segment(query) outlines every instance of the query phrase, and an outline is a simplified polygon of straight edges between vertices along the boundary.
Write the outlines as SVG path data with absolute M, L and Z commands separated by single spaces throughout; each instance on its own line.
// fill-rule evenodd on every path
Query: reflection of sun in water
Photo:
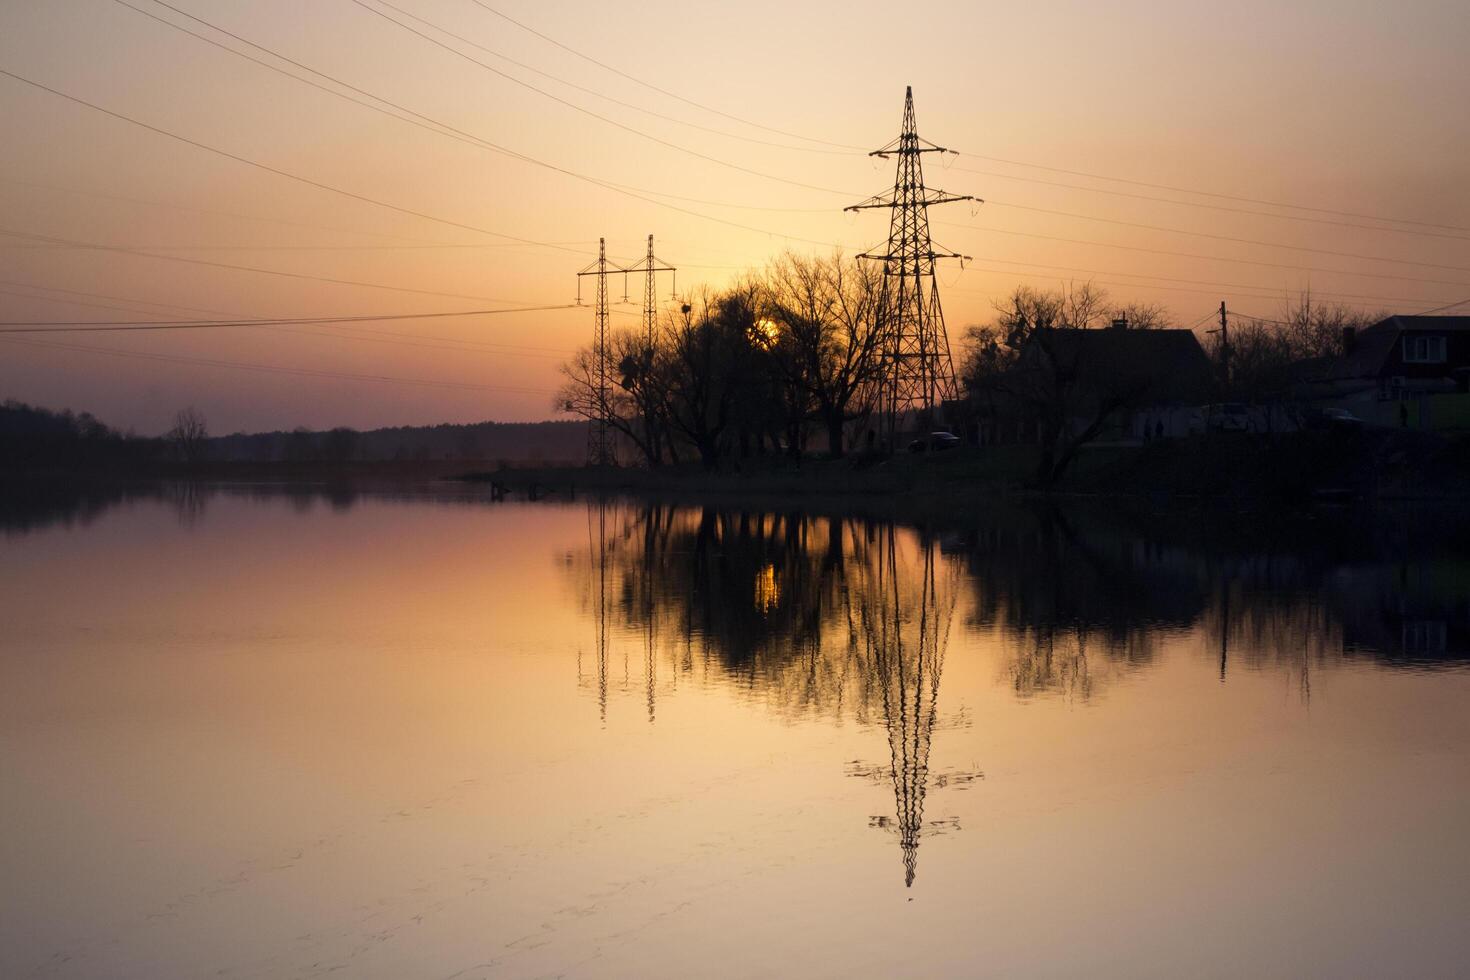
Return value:
M 754 601 L 756 609 L 763 613 L 768 612 L 781 602 L 780 587 L 774 566 L 768 563 L 757 574 L 755 581 Z
M 753 335 L 755 340 L 764 346 L 769 347 L 779 339 L 779 326 L 774 320 L 764 318 L 756 321 L 753 327 Z

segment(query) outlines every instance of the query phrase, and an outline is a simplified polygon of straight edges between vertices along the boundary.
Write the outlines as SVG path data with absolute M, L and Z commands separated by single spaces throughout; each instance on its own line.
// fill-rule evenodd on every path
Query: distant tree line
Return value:
M 10 468 L 41 467 L 74 467 L 91 463 L 113 465 L 145 461 L 154 457 L 163 449 L 159 440 L 141 439 L 108 426 L 87 412 L 75 413 L 70 410 L 53 411 L 14 400 L 6 400 L 0 407 L 0 456 Z
M 289 431 L 232 434 L 211 439 L 208 448 L 212 460 L 231 461 L 343 464 L 358 461 L 419 461 L 440 460 L 569 463 L 581 461 L 586 450 L 586 428 L 579 422 L 553 421 L 532 423 L 500 423 L 490 422 L 391 427 L 367 430 L 342 427 L 318 431 L 301 426 Z

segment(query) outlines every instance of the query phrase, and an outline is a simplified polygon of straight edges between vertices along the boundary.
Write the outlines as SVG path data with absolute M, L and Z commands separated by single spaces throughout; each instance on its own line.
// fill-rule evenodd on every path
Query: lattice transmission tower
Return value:
M 647 382 L 653 373 L 657 338 L 657 274 L 664 271 L 674 274 L 673 294 L 677 294 L 676 269 L 656 256 L 654 250 L 654 237 L 651 233 L 647 239 L 646 257 L 628 268 L 630 272 L 645 272 L 645 284 L 643 306 L 644 332 L 644 346 L 635 364 L 626 361 L 618 366 L 627 384 L 630 376 L 636 375 L 640 381 L 637 399 L 643 436 L 652 458 L 657 459 L 661 453 L 662 433 L 651 404 Z
M 657 257 L 654 252 L 654 237 L 651 233 L 647 238 L 647 252 L 645 258 L 627 268 L 630 273 L 642 272 L 646 273 L 643 309 L 646 348 L 651 351 L 655 344 L 657 328 L 656 274 L 660 272 L 675 273 L 674 293 L 677 293 L 676 278 L 676 269 Z
M 879 417 L 886 447 L 893 449 L 902 421 L 913 412 L 913 422 L 926 427 L 934 421 L 935 408 L 956 395 L 955 378 L 935 274 L 936 260 L 947 258 L 969 258 L 958 253 L 936 251 L 930 237 L 928 206 L 977 199 L 925 187 L 922 169 L 922 154 L 950 152 L 918 137 L 911 88 L 907 86 L 901 131 L 895 140 L 869 155 L 882 158 L 898 157 L 893 189 L 845 209 L 851 211 L 881 208 L 891 210 L 890 229 L 886 250 L 865 253 L 858 258 L 883 262 L 884 270 L 877 325 L 883 336 L 883 360 L 878 387 Z
M 608 271 L 625 274 L 625 294 L 627 269 L 607 261 L 605 239 L 599 238 L 599 258 L 578 273 L 578 300 L 581 304 L 581 280 L 587 276 L 596 276 L 596 298 L 594 316 L 593 368 L 591 382 L 593 393 L 592 417 L 589 422 L 587 463 L 592 466 L 605 466 L 616 465 L 616 455 L 613 440 L 613 431 L 610 424 L 612 372 L 608 342 L 609 303 L 607 289 Z

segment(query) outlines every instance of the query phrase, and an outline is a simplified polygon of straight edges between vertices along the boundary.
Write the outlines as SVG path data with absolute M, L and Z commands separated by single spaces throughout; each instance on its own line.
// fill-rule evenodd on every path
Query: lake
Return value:
M 1435 514 L 1330 512 L 1276 518 L 1050 505 L 972 505 L 942 518 L 624 500 L 491 503 L 469 489 L 181 487 L 34 492 L 0 508 L 0 976 L 84 978 L 894 976 L 1457 976 L 1470 958 L 1470 541 L 1463 525 Z

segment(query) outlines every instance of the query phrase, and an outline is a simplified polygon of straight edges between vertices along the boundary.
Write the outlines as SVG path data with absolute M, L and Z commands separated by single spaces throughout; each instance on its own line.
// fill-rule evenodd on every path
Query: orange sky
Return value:
M 472 0 L 253 0 L 127 0 L 128 4 L 335 89 L 335 84 L 274 59 L 273 52 L 419 114 L 419 127 L 294 81 L 109 0 L 11 1 L 0 6 L 0 69 L 233 155 L 403 210 L 382 207 L 209 152 L 0 75 L 8 149 L 0 163 L 0 321 L 48 321 L 403 314 L 568 303 L 601 235 L 619 259 L 636 259 L 650 231 L 685 288 L 721 282 L 785 248 L 860 251 L 886 236 L 885 215 L 840 209 L 891 184 L 893 166 L 842 147 L 879 147 L 897 133 L 904 84 L 913 84 L 921 135 L 963 153 L 928 166 L 929 184 L 987 199 L 934 210 L 935 240 L 975 259 L 940 278 L 952 337 L 1017 284 L 1093 278 L 1119 299 L 1163 302 L 1188 326 L 1220 303 L 1268 317 L 1297 289 L 1408 313 L 1470 298 L 1470 123 L 1464 62 L 1470 10 L 1458 2 L 1177 4 L 932 5 L 918 10 L 864 2 L 604 5 L 483 0 L 546 37 L 529 34 Z M 198 404 L 215 430 L 549 418 L 559 356 L 589 338 L 592 312 L 575 310 L 333 326 L 91 334 L 4 337 L 0 396 L 94 411 L 112 423 L 157 433 L 181 404 Z M 475 144 L 476 140 L 634 191 L 635 196 Z M 1086 173 L 1230 196 L 1210 197 L 1082 176 Z M 135 250 L 63 248 L 14 233 Z M 365 382 L 321 373 L 432 381 L 432 385 Z M 578 57 L 547 37 L 648 83 L 643 85 Z M 175 11 L 183 11 L 267 49 L 251 48 Z M 468 59 L 411 33 L 368 7 L 440 40 Z M 460 139 L 427 130 L 423 117 L 456 128 Z M 276 270 L 306 279 L 223 268 L 203 262 Z M 224 362 L 309 372 L 243 371 Z M 1236 197 L 1325 209 L 1293 211 Z

